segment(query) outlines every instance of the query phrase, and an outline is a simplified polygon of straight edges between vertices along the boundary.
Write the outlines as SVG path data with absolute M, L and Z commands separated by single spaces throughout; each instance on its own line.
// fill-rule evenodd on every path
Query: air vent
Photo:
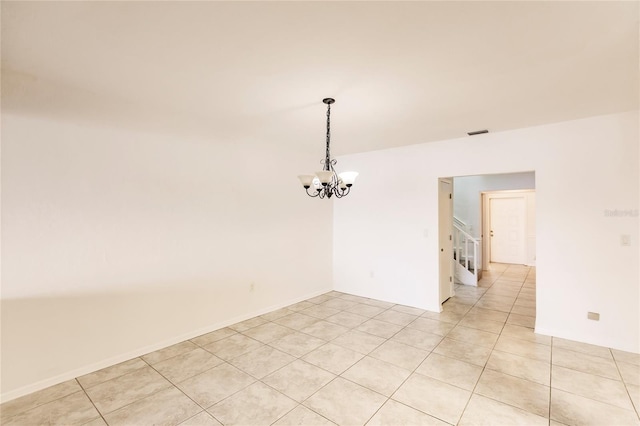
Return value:
M 470 136 L 472 136 L 482 134 L 488 133 L 488 130 L 484 129 L 483 130 L 479 130 L 466 133 Z

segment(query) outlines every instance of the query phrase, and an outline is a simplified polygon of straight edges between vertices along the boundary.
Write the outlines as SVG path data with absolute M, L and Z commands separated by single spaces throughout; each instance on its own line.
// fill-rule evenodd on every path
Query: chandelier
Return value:
M 335 195 L 338 198 L 342 198 L 348 194 L 358 174 L 359 173 L 351 171 L 337 174 L 333 166 L 338 162 L 330 157 L 330 119 L 331 105 L 336 101 L 332 98 L 324 98 L 323 103 L 327 104 L 327 113 L 326 152 L 325 157 L 320 163 L 324 165 L 323 170 L 317 172 L 313 175 L 302 175 L 298 176 L 307 193 L 310 197 L 329 198 Z

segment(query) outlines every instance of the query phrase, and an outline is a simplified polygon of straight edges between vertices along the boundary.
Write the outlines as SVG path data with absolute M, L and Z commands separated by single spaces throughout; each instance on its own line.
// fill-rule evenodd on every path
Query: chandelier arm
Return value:
M 308 196 L 313 197 L 317 197 L 319 196 L 319 192 L 316 192 L 315 195 L 310 194 L 309 192 L 309 188 L 305 188 L 305 190 Z

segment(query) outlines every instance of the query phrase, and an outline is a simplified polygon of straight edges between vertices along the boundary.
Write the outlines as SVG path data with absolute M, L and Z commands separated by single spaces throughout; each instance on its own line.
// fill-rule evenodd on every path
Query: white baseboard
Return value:
M 168 339 L 155 344 L 149 345 L 75 369 L 35 383 L 31 384 L 0 394 L 0 403 L 4 403 L 20 397 L 58 384 L 123 362 L 149 353 L 199 336 L 234 324 L 254 317 L 268 313 L 331 291 L 331 288 L 324 290 L 315 292 L 280 303 L 246 314 L 242 315 Z

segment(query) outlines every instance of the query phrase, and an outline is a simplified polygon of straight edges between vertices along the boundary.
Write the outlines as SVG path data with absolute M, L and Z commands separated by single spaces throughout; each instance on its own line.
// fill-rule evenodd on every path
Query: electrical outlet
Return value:
M 588 312 L 587 318 L 590 320 L 599 321 L 600 315 L 599 313 L 592 312 Z
M 255 290 L 255 283 L 253 282 L 250 283 L 249 291 L 252 292 Z

